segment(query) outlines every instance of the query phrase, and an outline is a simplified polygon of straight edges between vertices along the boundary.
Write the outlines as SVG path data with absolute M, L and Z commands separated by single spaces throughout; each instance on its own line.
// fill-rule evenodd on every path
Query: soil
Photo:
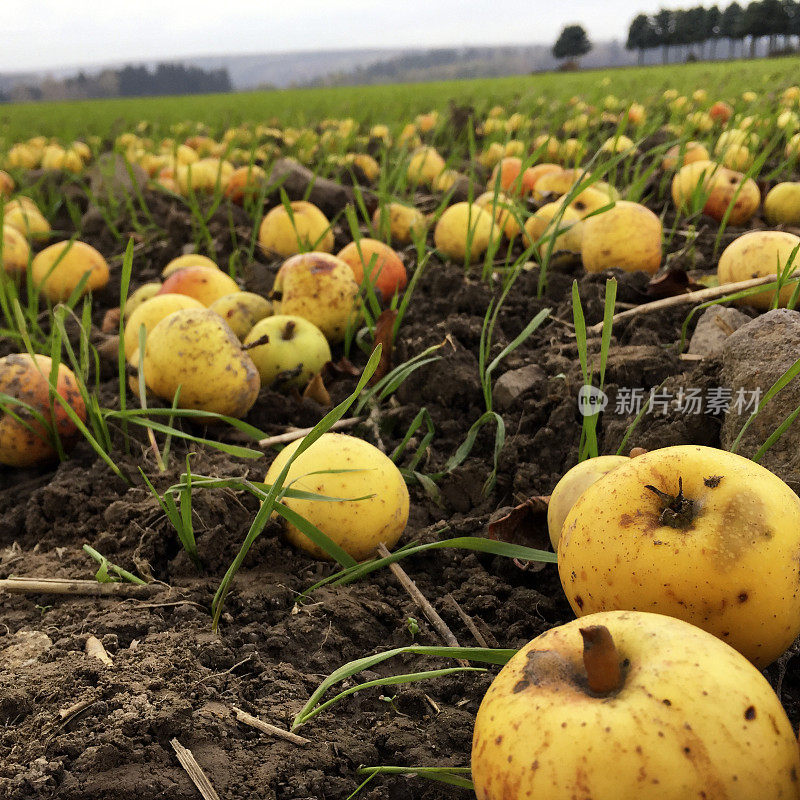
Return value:
M 270 524 L 251 549 L 225 606 L 218 636 L 211 631 L 210 602 L 218 583 L 237 552 L 258 507 L 251 496 L 225 489 L 194 492 L 193 517 L 203 570 L 189 561 L 169 523 L 140 479 L 127 486 L 82 441 L 59 466 L 20 471 L 0 468 L 0 576 L 91 578 L 97 566 L 80 548 L 87 542 L 114 563 L 155 581 L 149 596 L 123 599 L 0 594 L 0 757 L 0 797 L 12 800 L 187 799 L 199 796 L 169 743 L 174 739 L 190 749 L 223 800 L 348 799 L 362 780 L 359 765 L 469 765 L 473 716 L 497 668 L 356 693 L 320 714 L 298 732 L 310 741 L 305 746 L 264 734 L 235 720 L 234 706 L 285 729 L 324 677 L 348 660 L 410 644 L 443 644 L 388 569 L 346 586 L 318 589 L 302 604 L 299 594 L 335 569 L 298 553 L 284 541 L 277 523 Z M 440 497 L 433 499 L 418 485 L 410 486 L 412 512 L 402 543 L 463 535 L 486 536 L 488 523 L 531 495 L 548 495 L 561 475 L 577 461 L 581 421 L 575 398 L 581 382 L 575 339 L 570 333 L 572 280 L 577 279 L 588 325 L 601 320 L 606 275 L 585 275 L 575 262 L 562 261 L 549 272 L 545 294 L 537 299 L 538 267 L 523 273 L 500 310 L 492 358 L 544 307 L 552 317 L 502 363 L 495 376 L 533 364 L 541 376 L 501 410 L 507 431 L 494 490 L 486 497 L 481 489 L 492 468 L 494 428 L 483 427 L 468 458 L 439 482 Z M 381 411 L 354 432 L 392 452 L 421 407 L 428 409 L 436 433 L 420 471 L 440 471 L 484 410 L 477 356 L 484 313 L 501 286 L 433 259 L 421 279 L 395 345 L 395 364 L 437 343 L 440 360 L 411 374 Z M 506 558 L 442 549 L 403 560 L 402 565 L 465 647 L 478 644 L 452 603 L 456 602 L 491 646 L 519 647 L 543 631 L 573 618 L 552 565 L 526 570 Z M 632 318 L 616 326 L 606 377 L 610 401 L 599 427 L 600 453 L 615 453 L 636 412 L 616 408 L 619 388 L 715 387 L 720 363 L 681 361 L 676 347 L 686 307 Z M 120 438 L 115 459 L 133 477 L 141 466 L 161 490 L 178 480 L 189 452 L 193 474 L 262 477 L 274 453 L 256 463 L 176 441 L 167 473 L 159 474 L 145 440 L 136 434 L 126 455 Z M 147 191 L 146 200 L 160 231 L 136 234 L 133 288 L 157 277 L 162 267 L 195 239 L 191 214 L 178 202 Z M 719 420 L 712 414 L 680 415 L 645 415 L 626 445 L 650 449 L 684 442 L 719 446 Z M 71 185 L 72 200 L 83 213 L 81 238 L 99 248 L 112 262 L 112 285 L 95 299 L 94 323 L 118 302 L 121 253 L 134 224 L 129 216 L 116 221 L 123 238 L 117 239 L 81 192 Z M 247 420 L 268 433 L 316 423 L 324 410 L 314 402 L 264 390 Z M 380 776 L 361 790 L 364 800 L 464 798 L 463 790 L 419 778 Z M 240 209 L 223 203 L 208 225 L 218 263 L 226 263 L 237 243 L 250 241 L 252 219 Z M 767 672 L 795 726 L 800 722 L 800 679 L 792 666 L 793 650 Z M 674 265 L 712 269 L 715 223 L 705 219 L 692 255 L 673 248 Z M 441 659 L 402 656 L 361 674 L 359 680 L 446 665 Z M 638 304 L 648 299 L 646 275 L 617 272 L 619 303 Z M 278 265 L 256 259 L 242 266 L 248 289 L 267 292 Z M 113 366 L 101 371 L 101 401 L 109 407 L 117 401 Z M 88 637 L 99 638 L 113 662 L 110 667 L 84 652 Z M 356 378 L 340 377 L 330 388 L 335 402 L 351 392 Z M 544 548 L 548 542 L 544 519 L 537 519 L 528 543 Z M 74 228 L 65 211 L 53 227 Z M 233 440 L 231 432 L 216 428 L 208 434 Z M 355 350 L 350 358 L 361 367 L 365 357 Z M 664 201 L 654 196 L 650 206 L 660 211 Z M 8 341 L 0 345 L 0 356 L 13 350 Z M 413 253 L 403 253 L 413 270 Z

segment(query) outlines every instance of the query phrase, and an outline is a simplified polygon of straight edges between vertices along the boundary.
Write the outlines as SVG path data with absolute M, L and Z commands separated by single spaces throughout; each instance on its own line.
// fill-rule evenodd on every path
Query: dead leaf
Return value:
M 533 496 L 513 509 L 504 516 L 489 523 L 488 528 L 488 535 L 490 539 L 545 550 L 550 550 L 550 540 L 547 525 L 547 513 L 549 496 Z M 525 568 L 534 571 L 544 568 L 544 564 L 530 562 Z
M 393 337 L 393 328 L 397 315 L 397 311 L 392 309 L 387 309 L 380 314 L 376 321 L 374 340 L 375 348 L 379 343 L 382 348 L 380 360 L 376 369 L 368 385 L 373 386 L 387 374 L 391 368 Z
M 303 398 L 309 398 L 315 401 L 324 407 L 331 406 L 331 399 L 322 379 L 321 373 L 317 373 L 309 382 L 303 393 Z
M 704 288 L 703 286 L 691 280 L 685 270 L 678 268 L 671 268 L 665 274 L 650 281 L 647 288 L 647 296 L 654 299 L 666 298 L 683 294 L 696 290 Z
M 119 307 L 111 308 L 106 311 L 102 321 L 101 328 L 102 332 L 109 334 L 116 332 L 119 330 L 120 317 L 121 311 Z
M 327 381 L 329 385 L 334 382 L 341 379 L 351 377 L 358 377 L 361 373 L 347 358 L 343 357 L 336 362 L 330 361 L 323 366 L 322 373 L 323 379 Z

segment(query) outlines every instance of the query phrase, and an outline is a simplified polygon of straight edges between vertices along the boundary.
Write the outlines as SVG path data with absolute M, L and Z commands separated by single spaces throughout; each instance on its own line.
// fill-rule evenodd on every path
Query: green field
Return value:
M 473 105 L 480 112 L 500 102 L 530 113 L 537 98 L 559 100 L 577 94 L 590 102 L 611 93 L 628 101 L 645 101 L 671 87 L 687 94 L 701 87 L 707 90 L 711 99 L 733 100 L 749 89 L 765 97 L 799 80 L 800 57 L 690 64 L 678 66 L 631 68 L 417 84 L 272 91 L 199 96 L 36 103 L 0 106 L 0 146 L 39 134 L 69 139 L 94 135 L 105 136 L 129 130 L 143 119 L 160 127 L 188 120 L 205 123 L 212 134 L 233 125 L 274 119 L 281 124 L 301 125 L 329 117 L 353 116 L 363 123 L 398 123 L 427 110 L 446 107 L 449 101 Z

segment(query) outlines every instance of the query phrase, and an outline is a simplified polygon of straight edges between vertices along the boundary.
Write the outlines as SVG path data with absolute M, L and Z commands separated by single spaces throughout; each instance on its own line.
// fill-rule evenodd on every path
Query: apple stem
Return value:
M 608 695 L 619 690 L 622 685 L 622 674 L 619 655 L 612 637 L 608 629 L 601 625 L 593 625 L 579 630 L 583 640 L 583 660 L 587 675 L 589 688 L 595 695 Z
M 248 344 L 242 344 L 241 347 L 242 350 L 246 351 L 263 345 L 269 343 L 269 336 L 265 334 L 252 342 Z
M 662 500 L 663 505 L 659 520 L 662 525 L 684 530 L 693 522 L 695 516 L 694 501 L 683 496 L 682 483 L 683 478 L 679 477 L 679 493 L 675 496 L 662 491 L 651 485 L 646 485 L 645 488 L 654 493 Z
M 288 341 L 292 339 L 294 334 L 294 330 L 296 326 L 295 320 L 289 320 L 286 324 L 282 332 L 281 337 L 284 341 Z

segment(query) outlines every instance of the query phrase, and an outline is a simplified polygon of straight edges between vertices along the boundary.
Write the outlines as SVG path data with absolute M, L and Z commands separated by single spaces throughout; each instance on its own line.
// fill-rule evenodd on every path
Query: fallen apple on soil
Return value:
M 236 336 L 219 315 L 208 308 L 178 310 L 164 318 L 150 331 L 146 341 L 144 357 L 144 377 L 147 388 L 164 401 L 172 402 L 180 385 L 179 407 L 214 412 L 233 417 L 243 417 L 255 403 L 260 387 L 258 371 Z
M 89 244 L 78 240 L 58 242 L 44 249 L 35 256 L 31 265 L 31 273 L 33 281 L 43 296 L 52 303 L 65 302 L 78 287 L 85 274 L 90 273 L 81 294 L 104 288 L 108 283 L 110 274 L 108 264 L 102 254 Z
M 526 645 L 505 665 L 484 696 L 475 721 L 471 765 L 477 800 L 510 800 L 518 798 L 545 798 L 549 800 L 685 800 L 704 797 L 719 800 L 797 800 L 800 757 L 792 726 L 768 682 L 742 655 L 701 629 L 670 617 L 633 611 L 610 611 L 587 616 L 547 631 Z
M 717 272 L 720 284 L 742 281 L 757 277 L 776 276 L 779 270 L 783 272 L 787 267 L 794 251 L 800 244 L 800 236 L 784 231 L 751 231 L 735 239 L 722 253 L 719 259 Z M 765 310 L 769 309 L 775 295 L 775 289 L 755 293 L 735 301 L 741 305 L 746 305 Z M 782 288 L 780 294 L 780 305 L 786 307 L 797 285 L 790 283 Z M 794 256 L 792 273 L 800 271 L 800 249 Z
M 277 206 L 269 211 L 263 219 L 259 228 L 258 241 L 263 252 L 268 255 L 286 257 L 307 251 L 332 252 L 334 245 L 334 237 L 329 221 L 318 207 L 307 201 L 297 201 L 290 203 L 289 211 L 282 205 Z
M 341 499 L 330 501 L 285 498 L 284 503 L 318 528 L 356 560 L 361 561 L 374 554 L 376 548 L 381 542 L 391 549 L 397 542 L 406 526 L 409 510 L 409 498 L 404 479 L 392 461 L 378 449 L 364 440 L 338 433 L 325 433 L 292 463 L 284 483 L 296 489 Z M 294 526 L 286 523 L 287 538 L 294 544 L 318 559 L 328 559 L 327 554 Z M 275 481 L 290 457 L 301 444 L 299 439 L 282 450 L 270 467 L 265 479 L 268 484 Z
M 360 316 L 358 300 L 359 286 L 349 265 L 330 253 L 310 252 L 291 257 L 283 263 L 277 274 L 273 288 L 277 298 L 276 307 L 280 314 L 296 315 L 308 319 L 320 329 L 332 344 L 344 340 L 348 324 L 354 324 Z
M 51 430 L 58 434 L 65 451 L 69 450 L 78 438 L 79 430 L 59 402 L 54 401 L 51 411 L 49 382 L 52 369 L 52 361 L 48 356 L 37 355 L 35 361 L 28 353 L 8 355 L 0 360 L 0 394 L 8 395 L 26 405 L 9 404 L 0 414 L 0 464 L 16 467 L 26 467 L 54 460 L 58 454 L 51 438 Z M 86 409 L 74 373 L 63 363 L 58 365 L 55 390 L 69 405 L 81 421 L 86 422 Z
M 597 457 L 584 460 L 568 470 L 555 486 L 548 502 L 547 521 L 549 535 L 554 551 L 558 552 L 558 544 L 565 519 L 573 506 L 584 491 L 603 476 L 617 467 L 628 462 L 629 458 L 625 456 L 610 455 Z
M 660 220 L 648 207 L 628 201 L 617 201 L 613 207 L 584 221 L 581 255 L 584 267 L 588 272 L 599 272 L 614 267 L 629 271 L 641 271 L 653 274 L 659 270 L 662 258 L 662 225 Z
M 269 300 L 262 296 L 251 292 L 237 291 L 230 294 L 222 296 L 209 305 L 210 310 L 214 311 L 220 315 L 234 332 L 240 340 L 244 339 L 255 324 L 273 313 L 272 304 Z
M 207 307 L 222 297 L 241 291 L 235 280 L 226 273 L 217 268 L 204 265 L 193 265 L 184 267 L 173 272 L 166 278 L 158 294 L 166 294 L 171 293 L 182 294 L 192 297 Z
M 397 292 L 403 290 L 407 283 L 406 268 L 396 251 L 380 241 L 366 237 L 346 245 L 336 256 L 349 265 L 359 286 L 363 281 L 366 270 L 370 270 L 369 277 L 370 283 L 380 292 L 383 299 L 387 301 Z
M 800 499 L 783 481 L 760 465 L 730 452 L 694 445 L 680 445 L 650 451 L 613 470 L 583 491 L 564 521 L 558 549 L 559 576 L 572 609 L 578 616 L 615 609 L 645 610 L 675 616 L 715 634 L 762 668 L 779 658 L 800 632 L 800 565 L 796 556 L 800 549 Z

